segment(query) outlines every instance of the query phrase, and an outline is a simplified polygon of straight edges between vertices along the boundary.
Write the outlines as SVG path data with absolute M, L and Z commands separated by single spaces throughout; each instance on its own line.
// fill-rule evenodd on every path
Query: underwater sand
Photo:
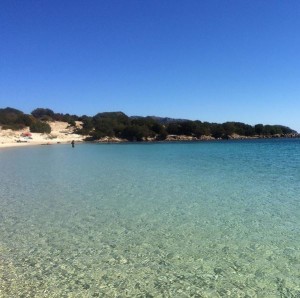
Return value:
M 68 145 L 35 147 L 4 150 L 0 152 L 0 297 L 250 297 L 300 297 L 300 140 L 258 140 L 198 143 L 101 145 L 91 144 L 78 145 L 73 149 Z

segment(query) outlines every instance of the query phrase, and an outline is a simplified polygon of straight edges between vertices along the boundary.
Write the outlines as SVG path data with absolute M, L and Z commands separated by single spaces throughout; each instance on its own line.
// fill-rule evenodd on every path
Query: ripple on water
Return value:
M 67 145 L 29 149 L 0 151 L 0 204 L 0 297 L 6 297 L 300 297 L 300 232 L 299 200 L 300 186 L 300 166 L 299 141 L 291 140 L 269 141 L 140 145 L 82 145 L 71 151 Z

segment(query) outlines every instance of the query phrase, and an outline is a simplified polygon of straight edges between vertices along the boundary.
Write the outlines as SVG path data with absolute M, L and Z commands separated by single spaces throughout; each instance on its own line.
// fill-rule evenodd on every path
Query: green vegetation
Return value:
M 31 114 L 33 117 L 42 121 L 61 121 L 70 123 L 71 125 L 75 124 L 75 121 L 77 121 L 79 117 L 75 115 L 66 114 L 58 113 L 54 113 L 53 110 L 46 108 L 37 108 L 31 112 Z
M 33 123 L 34 119 L 31 115 L 27 115 L 23 113 L 23 112 L 16 109 L 8 107 L 4 109 L 0 109 L 0 124 L 2 127 L 2 129 L 6 129 L 19 130 L 27 126 L 29 126 Z
M 247 137 L 260 136 L 270 136 L 292 134 L 297 132 L 285 126 L 277 125 L 266 125 L 258 124 L 254 126 L 238 122 L 228 122 L 221 124 L 197 121 L 184 120 L 167 118 L 151 117 L 129 117 L 121 112 L 111 112 L 109 113 L 100 113 L 92 117 L 84 116 L 78 119 L 83 122 L 83 128 L 77 131 L 78 133 L 91 135 L 90 140 L 96 140 L 105 136 L 122 138 L 131 141 L 141 141 L 150 139 L 161 140 L 166 139 L 167 135 L 182 135 L 191 136 L 199 138 L 202 136 L 211 136 L 217 139 L 227 139 L 234 134 Z
M 37 120 L 38 121 L 36 121 L 30 125 L 30 130 L 31 132 L 42 133 L 47 133 L 47 134 L 51 133 L 51 128 L 49 124 L 48 123 Z
M 81 116 L 57 113 L 47 108 L 38 108 L 32 111 L 30 115 L 25 114 L 21 111 L 11 108 L 0 109 L 0 124 L 3 129 L 12 129 L 16 130 L 29 126 L 31 132 L 48 133 L 52 132 L 50 126 L 47 122 L 56 121 L 62 121 L 66 122 L 71 126 L 77 127 L 75 121 L 82 121 L 82 128 L 77 128 L 74 132 L 84 135 L 89 135 L 89 140 L 97 140 L 103 137 L 115 137 L 131 141 L 158 140 L 165 140 L 168 135 L 182 135 L 199 138 L 203 136 L 210 136 L 217 139 L 227 139 L 235 135 L 250 137 L 258 136 L 259 137 L 265 137 L 284 136 L 288 134 L 294 134 L 297 132 L 287 127 L 280 125 L 269 125 L 257 124 L 253 126 L 239 122 L 227 122 L 222 124 L 216 123 L 202 122 L 198 120 L 194 121 L 183 119 L 178 119 L 154 117 L 144 117 L 136 116 L 130 117 L 122 112 L 111 112 L 99 113 L 94 116 Z
M 47 118 L 49 121 L 49 119 L 52 120 L 54 116 L 54 112 L 50 109 L 38 108 L 34 110 L 30 113 L 36 118 L 39 119 Z

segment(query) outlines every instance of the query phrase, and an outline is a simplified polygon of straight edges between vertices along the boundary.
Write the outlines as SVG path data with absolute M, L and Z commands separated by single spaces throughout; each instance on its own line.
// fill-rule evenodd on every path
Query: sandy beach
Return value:
M 86 136 L 74 134 L 75 127 L 70 127 L 68 123 L 64 122 L 57 121 L 53 122 L 48 122 L 51 127 L 51 134 L 34 133 L 30 133 L 29 126 L 21 130 L 15 131 L 9 129 L 4 131 L 0 126 L 0 148 L 19 147 L 37 145 L 48 145 L 66 143 L 70 143 L 73 139 L 75 142 L 82 142 Z M 75 126 L 79 127 L 81 126 L 81 122 L 77 121 Z

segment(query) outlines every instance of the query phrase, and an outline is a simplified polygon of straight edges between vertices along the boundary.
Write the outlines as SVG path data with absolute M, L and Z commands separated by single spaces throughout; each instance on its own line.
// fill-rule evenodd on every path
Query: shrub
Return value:
M 16 123 L 14 124 L 6 124 L 2 126 L 2 129 L 5 130 L 11 129 L 12 130 L 17 131 L 22 129 L 26 127 L 25 126 L 24 124 L 20 124 Z
M 53 118 L 54 114 L 54 113 L 51 109 L 45 108 L 38 108 L 34 110 L 30 113 L 36 118 L 42 118 L 44 116 L 48 116 L 52 118 Z
M 30 126 L 30 131 L 32 132 L 43 133 L 47 133 L 47 134 L 51 133 L 51 128 L 49 124 L 45 122 L 39 121 L 37 121 L 33 123 Z
M 72 119 L 68 121 L 68 124 L 71 126 L 76 127 L 76 123 L 75 120 Z
M 166 139 L 168 134 L 167 133 L 165 130 L 163 131 L 159 134 L 156 136 L 156 140 L 161 141 L 165 140 Z
M 8 107 L 4 109 L 0 109 L 0 123 L 3 124 L 8 124 L 6 125 L 14 124 L 18 123 L 18 118 L 23 115 L 23 111 L 22 113 L 21 111 L 11 108 Z
M 131 126 L 129 126 L 124 129 L 121 135 L 121 137 L 126 139 L 130 141 L 141 141 L 145 138 L 154 136 L 154 134 L 152 131 L 151 132 L 147 126 L 143 126 L 133 125 Z

